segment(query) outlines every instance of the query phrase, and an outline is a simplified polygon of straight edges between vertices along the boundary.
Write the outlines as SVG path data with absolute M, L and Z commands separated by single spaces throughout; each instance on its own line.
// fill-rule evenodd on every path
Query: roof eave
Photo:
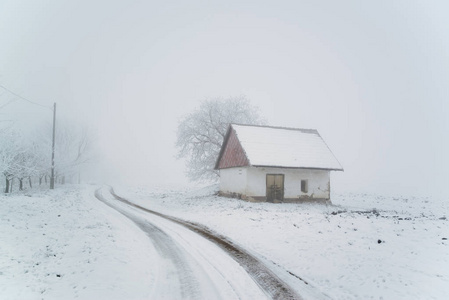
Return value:
M 312 167 L 299 167 L 285 166 L 267 165 L 251 165 L 254 167 L 263 168 L 261 167 L 270 168 L 275 168 L 294 169 L 308 169 L 317 170 L 334 171 L 344 171 L 344 169 L 342 168 L 330 168 Z

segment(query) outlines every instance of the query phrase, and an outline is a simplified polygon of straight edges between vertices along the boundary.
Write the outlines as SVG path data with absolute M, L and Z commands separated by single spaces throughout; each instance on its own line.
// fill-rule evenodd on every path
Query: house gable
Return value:
M 238 138 L 234 129 L 230 126 L 224 140 L 224 148 L 223 146 L 216 164 L 215 169 L 223 169 L 227 168 L 248 166 L 250 165 L 249 161 Z

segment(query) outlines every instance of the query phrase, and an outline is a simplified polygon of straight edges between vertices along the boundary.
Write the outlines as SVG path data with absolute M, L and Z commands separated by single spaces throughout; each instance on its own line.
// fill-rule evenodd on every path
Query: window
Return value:
M 308 191 L 308 180 L 301 180 L 301 192 L 307 193 Z

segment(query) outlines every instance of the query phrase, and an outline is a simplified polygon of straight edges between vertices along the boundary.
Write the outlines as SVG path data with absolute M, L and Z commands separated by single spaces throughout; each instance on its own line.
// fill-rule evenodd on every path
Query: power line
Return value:
M 20 99 L 35 105 L 39 106 L 52 110 L 52 107 L 50 106 L 43 105 L 39 103 L 32 101 L 14 92 L 4 86 L 0 84 L 0 87 L 17 97 L 20 98 Z M 9 104 L 10 102 L 6 103 Z

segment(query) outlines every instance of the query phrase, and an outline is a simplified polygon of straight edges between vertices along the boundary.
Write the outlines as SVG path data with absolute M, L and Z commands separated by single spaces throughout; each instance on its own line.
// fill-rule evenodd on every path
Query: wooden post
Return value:
M 53 114 L 53 128 L 52 147 L 52 154 L 51 169 L 50 188 L 50 189 L 54 189 L 55 180 L 54 173 L 54 163 L 55 145 L 55 136 L 56 110 L 56 103 L 54 103 Z

